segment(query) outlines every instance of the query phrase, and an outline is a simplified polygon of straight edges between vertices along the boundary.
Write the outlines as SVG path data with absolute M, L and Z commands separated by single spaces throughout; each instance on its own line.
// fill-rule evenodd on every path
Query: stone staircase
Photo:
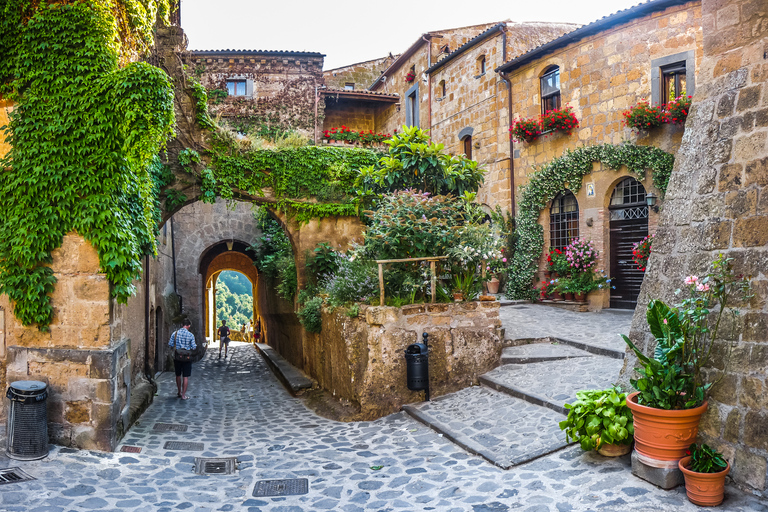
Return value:
M 516 338 L 505 340 L 510 346 L 504 348 L 500 366 L 479 378 L 481 385 L 469 388 L 425 402 L 407 405 L 402 408 L 412 416 L 468 451 L 481 456 L 499 467 L 507 469 L 561 449 L 567 446 L 565 435 L 557 424 L 566 417 L 567 411 L 562 405 L 575 401 L 577 391 L 587 389 L 604 389 L 614 384 L 622 367 L 624 353 L 621 347 L 602 340 L 596 343 L 549 337 L 544 335 L 533 338 Z M 526 343 L 535 338 L 537 343 Z

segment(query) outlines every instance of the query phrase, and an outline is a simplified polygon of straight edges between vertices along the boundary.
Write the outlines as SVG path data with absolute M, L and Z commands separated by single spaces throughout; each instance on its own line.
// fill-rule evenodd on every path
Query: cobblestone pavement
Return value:
M 141 453 L 102 453 L 54 447 L 46 459 L 28 462 L 14 461 L 0 455 L 0 468 L 19 467 L 37 479 L 0 486 L 0 510 L 21 512 L 118 511 L 188 511 L 309 512 L 328 510 L 347 512 L 380 511 L 501 512 L 516 510 L 524 512 L 628 511 L 647 512 L 700 510 L 688 502 L 682 489 L 663 491 L 631 475 L 628 457 L 608 459 L 573 446 L 505 471 L 468 452 L 401 412 L 372 422 L 341 423 L 318 417 L 284 390 L 251 346 L 230 346 L 231 358 L 218 362 L 214 356 L 194 366 L 188 401 L 177 400 L 173 375 L 164 374 L 159 380 L 159 395 L 122 444 L 142 447 Z M 283 497 L 252 497 L 257 480 L 307 478 L 308 494 Z M 237 457 L 239 469 L 232 475 L 197 476 L 193 472 L 195 456 Z M 712 510 L 768 512 L 768 504 L 729 488 L 724 506 Z M 202 452 L 164 449 L 165 441 L 187 441 L 203 443 Z M 168 422 L 188 425 L 187 432 L 159 432 L 153 426 Z
M 629 334 L 633 311 L 604 309 L 600 312 L 581 313 L 539 304 L 524 304 L 526 305 L 504 306 L 500 308 L 500 318 L 505 329 L 505 337 L 510 340 L 556 337 L 583 343 L 594 347 L 617 350 L 623 353 L 626 347 L 619 334 Z

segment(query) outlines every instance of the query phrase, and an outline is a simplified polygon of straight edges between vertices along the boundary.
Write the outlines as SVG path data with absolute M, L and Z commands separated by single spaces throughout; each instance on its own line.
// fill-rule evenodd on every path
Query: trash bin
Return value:
M 405 351 L 405 355 L 407 367 L 407 385 L 408 389 L 413 391 L 428 390 L 429 383 L 428 362 L 428 348 L 426 344 L 420 343 L 408 345 Z
M 6 455 L 12 459 L 23 460 L 34 460 L 43 458 L 48 455 L 47 407 L 46 400 L 48 395 L 46 383 L 37 381 L 16 381 L 11 383 L 6 395 L 10 400 L 10 405 L 7 426 L 7 438 Z

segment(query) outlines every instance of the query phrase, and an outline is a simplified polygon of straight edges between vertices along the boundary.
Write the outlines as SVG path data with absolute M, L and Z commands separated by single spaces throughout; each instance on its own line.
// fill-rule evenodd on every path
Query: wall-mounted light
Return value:
M 476 143 L 475 141 L 473 145 L 475 149 L 479 149 L 480 147 L 480 143 L 478 140 Z
M 226 242 L 227 250 L 230 251 L 233 249 L 233 240 Z
M 397 103 L 395 104 L 396 112 L 400 112 L 401 108 L 401 104 L 399 103 Z
M 657 205 L 657 196 L 651 192 L 649 192 L 646 196 L 646 202 L 648 207 L 652 209 L 655 213 L 658 213 L 659 209 Z

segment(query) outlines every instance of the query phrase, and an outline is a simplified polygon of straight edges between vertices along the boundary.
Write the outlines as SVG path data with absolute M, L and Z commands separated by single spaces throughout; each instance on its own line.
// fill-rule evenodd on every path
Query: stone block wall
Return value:
M 768 64 L 765 55 L 768 32 L 768 8 L 763 1 L 736 0 L 729 2 L 702 0 L 702 24 L 704 28 L 703 54 L 693 106 L 675 165 L 642 293 L 651 297 L 677 302 L 674 292 L 689 274 L 701 275 L 719 252 L 733 258 L 736 272 L 751 276 L 754 296 L 747 304 L 743 304 L 732 335 L 725 336 L 733 346 L 726 375 L 714 390 L 700 428 L 700 438 L 722 451 L 732 464 L 731 476 L 739 485 L 765 496 L 768 489 L 768 292 L 768 89 Z M 654 344 L 645 320 L 645 306 L 637 308 L 630 336 L 649 352 Z M 715 368 L 726 368 L 725 347 L 720 343 Z M 630 353 L 625 366 L 625 384 L 638 360 Z
M 324 71 L 323 74 L 324 83 L 328 88 L 339 89 L 344 89 L 347 84 L 354 84 L 354 90 L 367 89 L 394 60 L 395 56 L 389 55 L 384 57 Z
M 322 126 L 322 130 L 329 130 L 334 127 L 337 128 L 343 125 L 354 131 L 367 131 L 376 129 L 375 121 L 376 113 L 388 106 L 368 103 L 344 101 L 343 99 L 335 100 L 332 94 L 325 97 L 325 114 Z
M 408 391 L 406 384 L 406 367 L 404 351 L 409 344 L 422 342 L 422 332 L 429 333 L 429 368 L 431 397 L 440 396 L 478 383 L 478 377 L 499 365 L 502 346 L 499 330 L 501 325 L 498 302 L 472 302 L 452 304 L 417 304 L 400 308 L 362 306 L 359 317 L 350 318 L 345 311 L 323 312 L 321 333 L 312 337 L 306 348 L 309 354 L 304 370 L 335 396 L 360 405 L 359 419 L 368 420 L 397 412 L 403 404 L 423 400 L 423 392 Z

